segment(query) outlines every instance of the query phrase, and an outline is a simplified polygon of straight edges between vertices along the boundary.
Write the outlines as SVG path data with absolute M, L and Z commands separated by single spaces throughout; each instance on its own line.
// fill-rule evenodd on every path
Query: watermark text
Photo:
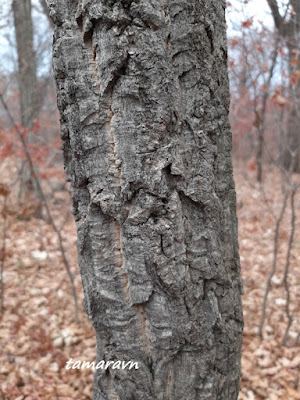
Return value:
M 131 370 L 132 369 L 139 369 L 139 365 L 138 362 L 134 361 L 120 361 L 122 360 L 108 361 L 102 360 L 97 363 L 95 361 L 93 362 L 84 361 L 78 360 L 74 360 L 71 357 L 66 363 L 66 367 L 64 368 L 68 370 L 73 369 L 85 369 L 99 370 L 97 369 L 107 370 L 108 368 L 121 370 L 127 369 Z

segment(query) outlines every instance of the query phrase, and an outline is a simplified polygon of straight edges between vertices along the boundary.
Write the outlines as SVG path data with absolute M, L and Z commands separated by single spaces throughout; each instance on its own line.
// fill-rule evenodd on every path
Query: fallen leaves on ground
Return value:
M 75 225 L 70 210 L 70 199 L 67 191 L 56 191 L 49 200 L 55 220 L 62 229 L 63 241 L 75 280 L 80 306 L 80 320 L 78 324 L 74 323 L 74 305 L 70 285 L 63 263 L 57 240 L 52 228 L 46 221 L 34 218 L 27 204 L 23 211 L 31 214 L 26 218 L 20 218 L 17 202 L 11 201 L 8 219 L 4 276 L 5 289 L 4 296 L 5 311 L 1 318 L 0 379 L 2 400 L 34 400 L 45 399 L 82 400 L 91 399 L 93 373 L 89 370 L 65 370 L 67 359 L 92 361 L 96 359 L 95 337 L 90 323 L 82 308 L 83 295 L 77 262 Z M 247 177 L 243 168 L 237 167 L 235 179 L 238 196 L 238 207 L 241 267 L 244 284 L 244 294 L 243 299 L 245 323 L 243 349 L 241 389 L 239 400 L 300 400 L 299 372 L 300 368 L 300 276 L 299 271 L 300 249 L 299 231 L 300 217 L 297 221 L 295 241 L 292 251 L 289 281 L 291 290 L 291 308 L 294 318 L 286 348 L 281 343 L 287 323 L 285 312 L 286 298 L 283 282 L 283 271 L 290 232 L 289 221 L 290 211 L 286 213 L 279 235 L 278 267 L 271 284 L 271 290 L 268 300 L 263 339 L 257 335 L 265 286 L 272 263 L 274 230 L 274 215 L 278 214 L 282 202 L 280 176 L 273 171 L 266 174 L 263 190 L 256 184 L 253 170 Z M 298 193 L 296 200 L 298 216 L 300 207 L 300 197 Z

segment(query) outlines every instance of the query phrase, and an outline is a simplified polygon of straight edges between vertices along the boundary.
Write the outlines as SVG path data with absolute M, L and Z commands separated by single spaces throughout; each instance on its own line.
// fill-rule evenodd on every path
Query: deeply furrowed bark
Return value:
M 133 360 L 139 362 L 139 370 L 97 370 L 94 381 L 94 400 L 114 399 L 177 400 L 234 400 L 238 397 L 242 326 L 241 291 L 234 184 L 232 179 L 231 148 L 231 134 L 228 119 L 229 96 L 227 74 L 227 51 L 225 35 L 224 0 L 137 0 L 133 1 L 85 0 L 81 1 L 49 0 L 50 12 L 55 24 L 53 62 L 58 94 L 66 172 L 72 187 L 73 209 L 77 224 L 79 261 L 85 295 L 85 308 L 95 328 L 99 360 Z

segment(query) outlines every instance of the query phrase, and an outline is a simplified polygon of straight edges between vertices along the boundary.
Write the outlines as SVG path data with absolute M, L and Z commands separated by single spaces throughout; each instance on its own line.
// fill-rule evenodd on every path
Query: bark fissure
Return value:
M 51 0 L 56 27 L 53 58 L 64 139 L 66 171 L 71 181 L 78 236 L 79 261 L 84 283 L 86 307 L 96 331 L 99 357 L 139 361 L 140 369 L 133 371 L 95 372 L 94 399 L 147 400 L 225 400 L 237 398 L 242 327 L 234 186 L 230 156 L 231 138 L 228 122 L 228 84 L 227 80 L 224 10 L 219 1 L 213 0 L 210 8 L 205 1 L 167 0 L 114 1 L 94 0 L 77 4 L 70 8 L 67 2 Z
M 121 229 L 117 221 L 114 221 L 115 226 L 116 230 L 117 239 L 117 247 L 119 250 L 120 265 L 119 266 L 122 272 L 124 279 L 124 292 L 128 303 L 131 304 L 130 287 L 130 281 L 128 276 L 125 271 L 124 266 L 124 258 L 122 250 L 121 230 Z

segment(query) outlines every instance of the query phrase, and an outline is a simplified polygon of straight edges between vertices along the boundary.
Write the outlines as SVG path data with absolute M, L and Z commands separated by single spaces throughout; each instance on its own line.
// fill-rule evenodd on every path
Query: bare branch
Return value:
M 267 0 L 269 6 L 271 10 L 276 28 L 280 31 L 282 30 L 283 19 L 280 14 L 277 2 L 276 0 Z
M 274 72 L 277 60 L 280 37 L 278 34 L 277 36 L 274 47 L 269 75 L 266 84 L 267 90 L 264 92 L 262 100 L 262 105 L 260 117 L 260 122 L 258 125 L 258 146 L 257 150 L 256 159 L 258 167 L 257 172 L 257 181 L 261 183 L 262 181 L 262 166 L 263 148 L 264 140 L 265 122 L 267 102 L 269 98 L 270 94 L 270 87 Z M 257 109 L 255 111 L 257 116 L 258 111 Z
M 291 252 L 294 240 L 295 228 L 296 219 L 295 206 L 295 197 L 298 187 L 293 187 L 290 202 L 291 202 L 290 206 L 292 214 L 291 215 L 291 232 L 288 245 L 288 249 L 286 258 L 286 262 L 284 274 L 284 285 L 286 293 L 286 314 L 288 319 L 288 323 L 282 343 L 285 346 L 287 342 L 289 331 L 293 321 L 293 316 L 290 310 L 290 288 L 288 280 L 289 271 L 291 255 Z
M 3 277 L 4 270 L 4 266 L 6 254 L 6 238 L 7 218 L 7 212 L 6 208 L 7 204 L 7 194 L 4 199 L 4 203 L 2 213 L 3 218 L 2 237 L 2 247 L 1 252 L 0 267 L 0 271 L 1 291 L 1 304 L 0 308 L 2 313 L 4 312 L 4 275 Z
M 47 18 L 51 27 L 54 28 L 54 25 L 49 13 L 49 11 L 46 0 L 40 0 L 40 3 L 42 7 L 43 11 Z
M 278 247 L 279 237 L 279 232 L 281 223 L 287 206 L 287 202 L 290 191 L 289 186 L 286 190 L 280 213 L 276 221 L 275 230 L 274 240 L 273 257 L 273 262 L 271 271 L 270 271 L 267 283 L 263 300 L 262 312 L 261 315 L 259 329 L 259 333 L 260 337 L 263 337 L 263 328 L 264 326 L 266 309 L 268 296 L 271 289 L 272 279 L 276 272 L 277 266 Z

